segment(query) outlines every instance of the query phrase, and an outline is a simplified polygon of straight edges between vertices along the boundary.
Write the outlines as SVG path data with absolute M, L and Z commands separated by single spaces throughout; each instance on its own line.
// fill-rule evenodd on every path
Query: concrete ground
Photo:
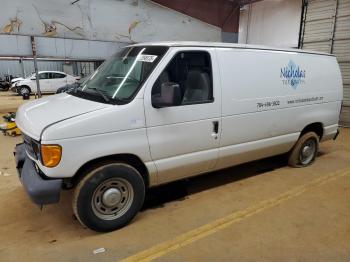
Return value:
M 42 211 L 30 202 L 17 178 L 12 153 L 15 144 L 20 142 L 21 138 L 0 136 L 0 261 L 116 261 L 120 260 L 131 261 L 279 261 L 350 261 L 350 129 L 342 129 L 338 139 L 321 144 L 319 157 L 311 167 L 297 169 L 288 167 L 282 157 L 274 157 L 156 188 L 149 192 L 142 212 L 126 227 L 111 233 L 97 233 L 82 227 L 74 217 L 71 206 L 71 191 L 63 192 L 60 204 L 45 206 Z M 94 254 L 93 250 L 105 247 L 105 252 Z
M 22 97 L 10 91 L 3 92 L 5 91 L 0 91 L 0 114 L 4 114 L 8 112 L 12 112 L 17 110 L 18 106 L 28 101 L 29 100 L 23 100 Z M 31 95 L 30 97 L 30 101 L 31 100 L 35 99 L 34 95 Z

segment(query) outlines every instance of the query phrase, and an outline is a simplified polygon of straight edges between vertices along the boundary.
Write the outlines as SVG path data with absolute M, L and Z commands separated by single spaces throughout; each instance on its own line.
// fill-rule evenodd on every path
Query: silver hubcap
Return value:
M 130 207 L 133 201 L 134 196 L 134 192 L 132 187 L 130 183 L 126 180 L 122 178 L 114 178 L 106 180 L 102 183 L 95 189 L 91 203 L 94 214 L 101 219 L 108 220 L 112 220 L 117 218 L 125 214 Z
M 300 162 L 305 165 L 310 163 L 314 158 L 316 151 L 316 143 L 314 139 L 310 139 L 306 141 L 301 149 L 300 156 Z
M 105 191 L 102 196 L 102 201 L 106 206 L 111 207 L 116 205 L 121 201 L 122 195 L 122 194 L 119 189 L 115 188 L 110 188 Z
M 29 92 L 30 91 L 26 88 L 21 88 L 21 94 L 28 94 Z

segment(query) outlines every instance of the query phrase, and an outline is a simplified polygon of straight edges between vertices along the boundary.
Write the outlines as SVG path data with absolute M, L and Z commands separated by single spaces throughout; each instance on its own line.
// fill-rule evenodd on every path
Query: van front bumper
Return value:
M 19 178 L 22 184 L 30 198 L 34 203 L 40 206 L 59 202 L 62 183 L 62 179 L 52 179 L 48 180 L 44 179 L 40 176 L 39 172 L 35 165 L 34 161 L 29 158 L 26 153 L 25 148 L 23 143 L 16 145 L 14 153 L 16 163 L 16 167 L 18 172 Z

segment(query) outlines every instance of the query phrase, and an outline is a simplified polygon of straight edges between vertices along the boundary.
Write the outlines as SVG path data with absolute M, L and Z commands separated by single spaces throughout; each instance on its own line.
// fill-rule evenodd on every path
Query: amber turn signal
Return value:
M 42 164 L 47 167 L 54 167 L 58 165 L 61 159 L 62 150 L 61 146 L 57 145 L 41 145 L 41 156 Z

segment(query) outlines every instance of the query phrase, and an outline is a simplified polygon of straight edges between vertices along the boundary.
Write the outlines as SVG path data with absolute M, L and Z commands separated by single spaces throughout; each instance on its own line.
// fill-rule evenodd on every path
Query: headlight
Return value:
M 62 150 L 61 146 L 57 145 L 47 145 L 43 144 L 45 145 L 41 145 L 41 160 L 43 165 L 47 167 L 54 167 L 58 165 L 61 159 L 62 151 Z

